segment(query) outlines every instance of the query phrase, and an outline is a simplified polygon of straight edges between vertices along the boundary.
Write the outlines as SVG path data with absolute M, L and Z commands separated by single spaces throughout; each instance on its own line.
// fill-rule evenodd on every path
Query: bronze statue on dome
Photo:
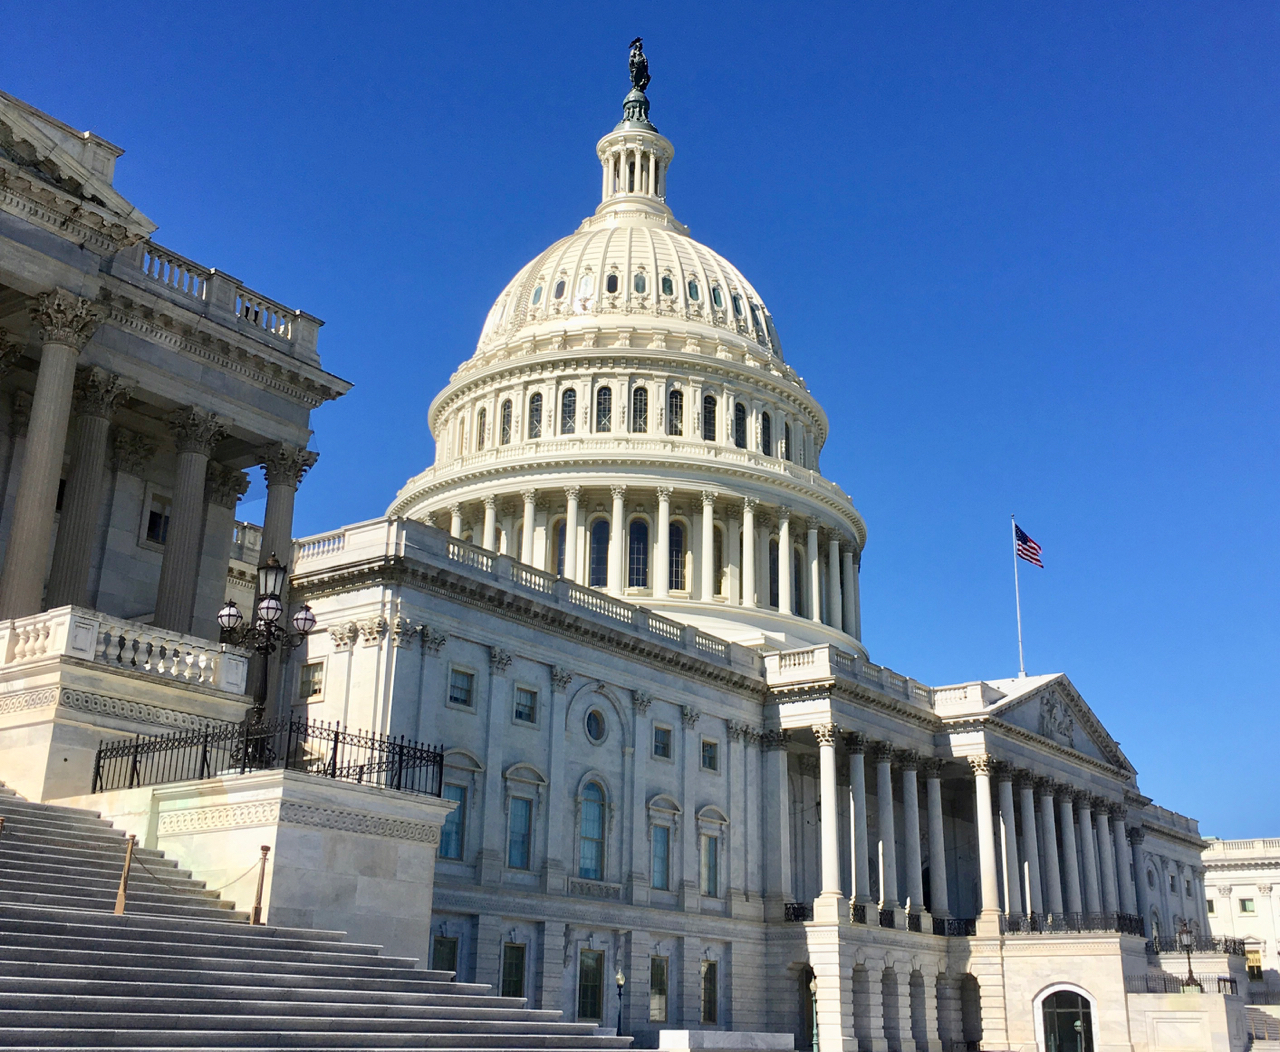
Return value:
M 629 69 L 631 82 L 636 90 L 643 92 L 650 82 L 650 78 L 647 59 L 643 52 L 642 45 L 642 38 L 638 37 L 631 41 L 629 59 Z

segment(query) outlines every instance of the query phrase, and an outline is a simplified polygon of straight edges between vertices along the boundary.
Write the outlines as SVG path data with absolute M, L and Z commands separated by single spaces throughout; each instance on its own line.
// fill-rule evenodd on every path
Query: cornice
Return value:
M 770 687 L 770 702 L 792 702 L 802 700 L 815 700 L 832 699 L 865 706 L 869 706 L 916 725 L 932 733 L 937 733 L 944 728 L 936 714 L 921 711 L 887 695 L 882 694 L 860 684 L 854 684 L 834 678 L 827 678 L 792 684 Z
M 102 257 L 108 257 L 148 236 L 141 230 L 130 231 L 124 224 L 111 221 L 85 200 L 26 173 L 22 167 L 4 158 L 0 158 L 0 209 L 75 243 Z
M 1090 767 L 1120 781 L 1127 789 L 1129 780 L 1135 772 L 1100 761 L 1041 736 L 994 717 L 965 716 L 953 718 L 941 717 L 944 727 L 948 733 L 960 733 L 976 731 L 995 732 L 1007 738 L 1030 744 L 1043 751 L 1053 753 L 1082 766 Z
M 690 672 L 763 702 L 768 691 L 763 679 L 758 679 L 648 639 L 580 617 L 573 613 L 502 588 L 489 581 L 483 581 L 443 568 L 394 556 L 348 564 L 336 570 L 297 574 L 291 578 L 291 596 L 307 602 L 369 586 L 408 585 L 427 593 L 441 596 L 504 618 L 544 630 L 613 653 L 623 651 L 653 667 Z

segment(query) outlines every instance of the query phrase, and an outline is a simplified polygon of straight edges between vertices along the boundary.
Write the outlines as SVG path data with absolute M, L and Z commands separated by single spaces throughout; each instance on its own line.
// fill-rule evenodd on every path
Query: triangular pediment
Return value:
M 1059 674 L 1042 681 L 1031 689 L 1019 692 L 1018 681 L 990 681 L 992 685 L 1007 696 L 986 710 L 985 715 L 1035 735 L 1094 760 L 1132 772 L 1132 767 L 1119 747 L 1067 677 Z
M 79 214 L 96 214 L 105 228 L 115 228 L 122 241 L 132 243 L 149 236 L 157 226 L 119 193 L 112 185 L 115 161 L 124 151 L 90 132 L 80 132 L 8 94 L 0 91 L 0 160 L 5 182 L 28 180 L 34 187 L 61 198 Z

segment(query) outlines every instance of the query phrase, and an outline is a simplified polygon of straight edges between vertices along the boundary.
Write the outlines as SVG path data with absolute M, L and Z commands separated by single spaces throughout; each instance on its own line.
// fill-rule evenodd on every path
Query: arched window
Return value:
M 542 434 L 542 419 L 543 397 L 541 393 L 535 393 L 529 399 L 529 409 L 528 438 L 537 440 Z
M 777 538 L 770 538 L 768 556 L 769 564 L 769 605 L 774 608 L 779 607 L 779 550 Z
M 713 585 L 716 595 L 727 595 L 727 585 L 725 572 L 724 549 L 724 535 L 722 530 L 715 529 L 713 537 Z
M 579 827 L 579 877 L 583 879 L 602 880 L 604 868 L 604 822 L 605 800 L 603 791 L 597 783 L 591 781 L 583 788 Z
M 669 275 L 663 275 L 661 279 L 661 290 L 663 295 L 671 297 L 674 293 L 673 278 Z
M 761 416 L 761 450 L 765 456 L 773 456 L 772 422 L 769 412 L 763 412 Z
M 1051 1052 L 1093 1052 L 1093 1030 L 1091 1006 L 1088 998 L 1073 990 L 1058 990 L 1045 998 L 1042 1004 L 1045 1048 Z
M 578 298 L 585 299 L 589 298 L 594 288 L 594 280 L 592 275 L 588 273 L 583 275 L 580 279 L 578 289 Z
M 735 315 L 742 318 L 744 311 L 742 297 L 737 293 L 732 293 L 732 301 Z
M 573 388 L 569 388 L 562 393 L 560 434 L 574 434 L 576 424 L 576 392 Z
M 512 401 L 509 399 L 504 401 L 501 408 L 500 423 L 500 443 L 504 445 L 510 443 L 512 438 Z
M 561 279 L 554 285 L 554 297 L 558 300 L 563 298 L 566 286 L 565 280 Z
M 556 552 L 556 575 L 562 578 L 565 574 L 565 549 L 567 525 L 565 520 L 560 520 L 557 525 L 555 534 Z
M 636 432 L 648 432 L 648 393 L 647 388 L 641 386 L 634 389 L 632 395 L 632 412 L 631 431 Z
M 649 537 L 648 524 L 643 520 L 637 519 L 630 523 L 629 534 L 628 588 L 647 588 L 649 583 Z
M 792 440 L 791 425 L 784 422 L 784 434 L 782 455 L 789 461 L 793 461 L 794 457 L 792 451 Z
M 697 280 L 691 278 L 688 283 L 688 295 L 690 300 L 694 302 L 698 301 L 700 297 L 700 289 Z
M 669 529 L 669 576 L 668 589 L 678 591 L 687 588 L 686 582 L 685 533 L 683 526 L 678 523 L 671 523 Z
M 538 285 L 533 292 L 531 302 L 533 306 L 537 306 L 541 300 L 543 289 L 541 285 Z
M 644 294 L 647 287 L 646 277 L 643 273 L 637 272 L 633 278 L 633 285 L 634 291 L 638 294 Z
M 683 432 L 683 418 L 684 412 L 682 391 L 675 387 L 668 392 L 667 403 L 667 435 L 682 436 Z
M 720 287 L 717 285 L 712 285 L 712 299 L 714 306 L 718 309 L 723 309 L 724 304 L 723 297 Z
M 619 276 L 615 273 L 610 273 L 606 279 L 606 291 L 610 294 L 617 294 L 619 287 Z
M 715 396 L 710 394 L 705 394 L 703 398 L 702 419 L 702 437 L 704 441 L 716 441 L 716 424 L 717 402 Z
M 743 403 L 739 402 L 734 405 L 734 421 L 733 425 L 734 437 L 734 443 L 737 448 L 745 449 L 747 445 L 747 421 L 746 408 Z
M 603 518 L 598 520 L 591 526 L 590 537 L 589 570 L 589 584 L 593 587 L 608 587 L 608 554 L 610 535 L 610 525 L 608 520 Z
M 483 450 L 485 447 L 486 435 L 486 425 L 487 409 L 482 407 L 478 410 L 477 419 L 476 432 L 477 450 Z
M 612 410 L 612 396 L 611 387 L 603 386 L 596 391 L 596 432 L 611 432 Z

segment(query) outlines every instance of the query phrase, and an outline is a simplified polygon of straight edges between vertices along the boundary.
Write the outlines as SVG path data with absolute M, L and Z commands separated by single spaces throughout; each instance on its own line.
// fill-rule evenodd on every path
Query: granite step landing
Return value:
M 0 1047 L 47 1048 L 51 1046 L 77 1048 L 103 1047 L 233 1049 L 252 1048 L 343 1049 L 459 1049 L 528 1050 L 551 1049 L 628 1049 L 632 1039 L 595 1033 L 579 1035 L 472 1035 L 416 1033 L 387 1033 L 381 1028 L 341 1033 L 272 1027 L 268 1030 L 230 1029 L 221 1031 L 162 1029 L 108 1029 L 71 1027 L 49 1028 L 26 1027 L 0 1030 Z
M 113 878 L 104 871 L 101 866 L 85 860 L 70 859 L 60 856 L 35 855 L 28 853 L 6 853 L 0 849 L 0 872 L 12 875 L 21 875 L 35 881 L 48 877 L 111 882 Z M 158 868 L 148 861 L 148 865 L 158 875 L 154 877 L 140 866 L 130 876 L 131 887 L 135 881 L 163 883 L 167 886 L 176 881 L 198 889 L 205 889 L 207 882 L 193 879 L 191 871 L 172 866 L 167 858 Z M 118 873 L 114 879 L 118 884 Z
M 35 874 L 0 868 L 0 901 L 21 902 L 21 895 L 35 891 L 45 895 L 72 900 L 82 898 L 86 907 L 92 902 L 95 906 L 105 899 L 109 900 L 109 907 L 113 909 L 119 881 L 103 877 L 76 878 L 51 874 Z M 131 869 L 127 898 L 138 902 L 167 903 L 184 906 L 199 905 L 220 911 L 234 910 L 234 904 L 221 899 L 218 894 L 198 887 L 185 886 L 176 881 L 165 881 L 154 878 L 139 866 Z
M 132 942 L 140 932 L 150 933 L 152 938 L 162 938 L 167 934 L 187 945 L 204 942 L 226 945 L 256 945 L 267 939 L 272 946 L 287 945 L 292 948 L 303 949 L 313 946 L 330 951 L 381 954 L 380 946 L 349 941 L 344 932 L 321 929 L 302 929 L 276 925 L 252 925 L 220 916 L 204 920 L 158 916 L 136 916 L 126 913 L 120 916 L 95 910 L 32 907 L 0 902 L 0 937 L 7 931 L 38 932 L 74 935 L 91 932 L 105 938 L 113 937 Z
M 169 917 L 211 918 L 230 915 L 248 921 L 249 913 L 235 911 L 233 905 L 221 900 L 204 904 L 194 900 L 188 902 L 172 901 L 173 896 L 165 896 L 161 902 L 156 900 L 160 897 L 141 890 L 135 895 L 129 894 L 126 909 L 134 914 L 153 914 Z M 109 913 L 114 907 L 116 894 L 106 895 L 88 891 L 78 894 L 61 894 L 45 890 L 38 885 L 27 891 L 0 887 L 0 897 L 9 903 L 73 909 L 97 908 Z

